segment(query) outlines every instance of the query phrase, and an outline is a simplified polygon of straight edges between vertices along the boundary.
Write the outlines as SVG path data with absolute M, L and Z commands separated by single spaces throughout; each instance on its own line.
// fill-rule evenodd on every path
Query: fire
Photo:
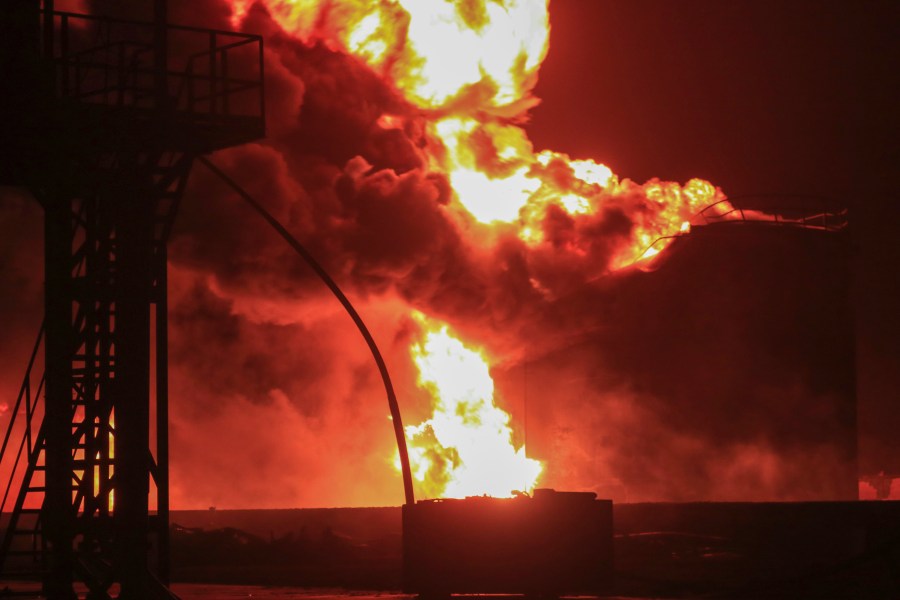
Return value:
M 431 169 L 447 175 L 459 203 L 472 219 L 484 224 L 511 224 L 525 243 L 535 246 L 545 242 L 543 222 L 551 205 L 574 218 L 587 218 L 609 207 L 619 209 L 633 197 L 640 197 L 642 205 L 623 207 L 634 222 L 630 236 L 618 244 L 609 268 L 621 268 L 660 252 L 672 237 L 686 230 L 684 225 L 698 210 L 725 197 L 713 184 L 695 178 L 683 186 L 669 182 L 650 181 L 642 186 L 628 180 L 620 181 L 608 166 L 586 159 L 573 160 L 565 154 L 547 150 L 536 153 L 520 122 L 537 101 L 531 93 L 537 81 L 537 73 L 549 47 L 549 0 L 473 0 L 453 2 L 442 0 L 262 0 L 281 27 L 305 42 L 321 42 L 335 50 L 349 54 L 368 65 L 409 102 L 412 114 L 424 119 L 428 144 L 423 151 Z M 232 0 L 235 22 L 242 18 L 252 0 Z M 386 114 L 378 123 L 385 127 L 396 128 L 405 118 Z
M 423 143 L 416 143 L 429 170 L 446 175 L 457 199 L 452 212 L 463 224 L 480 223 L 477 227 L 463 227 L 479 244 L 489 245 L 494 238 L 484 232 L 512 231 L 526 247 L 570 253 L 587 266 L 593 260 L 598 228 L 592 225 L 609 214 L 622 223 L 604 247 L 602 269 L 617 270 L 658 254 L 673 237 L 689 231 L 692 217 L 706 206 L 721 201 L 724 213 L 729 207 L 722 192 L 706 180 L 694 179 L 683 185 L 652 180 L 642 185 L 619 177 L 607 165 L 549 150 L 536 151 L 521 124 L 537 101 L 532 94 L 549 42 L 548 0 L 232 0 L 234 21 L 240 21 L 253 2 L 264 5 L 283 29 L 305 43 L 320 43 L 354 57 L 372 69 L 408 103 L 402 114 L 383 114 L 376 122 L 382 129 L 402 129 L 411 120 L 424 135 Z M 493 385 L 485 358 L 450 335 L 446 327 L 426 325 L 426 337 L 411 350 L 423 385 L 434 393 L 434 417 L 406 430 L 411 440 L 410 456 L 421 490 L 430 496 L 509 495 L 513 489 L 533 489 L 542 465 L 513 446 L 508 414 L 493 405 Z M 553 220 L 569 219 L 576 234 L 561 241 L 550 234 Z
M 710 183 L 700 179 L 693 179 L 682 187 L 676 183 L 653 180 L 641 186 L 629 180 L 620 181 L 608 166 L 587 159 L 575 160 L 564 154 L 547 150 L 535 153 L 525 131 L 517 126 L 490 120 L 479 122 L 472 118 L 448 117 L 429 124 L 434 146 L 440 149 L 432 155 L 432 166 L 447 173 L 459 201 L 476 220 L 487 224 L 500 222 L 515 224 L 521 239 L 532 246 L 544 243 L 543 224 L 549 206 L 555 206 L 574 218 L 590 216 L 607 207 L 623 209 L 634 222 L 628 239 L 618 245 L 610 266 L 614 269 L 622 268 L 661 250 L 669 238 L 689 230 L 690 219 L 701 209 L 725 198 L 721 191 Z
M 447 109 L 453 105 L 477 103 L 477 109 L 503 111 L 522 100 L 522 88 L 534 87 L 537 71 L 547 52 L 549 32 L 547 0 L 464 1 L 418 0 L 265 0 L 265 5 L 286 30 L 306 42 L 322 41 L 334 49 L 357 57 L 390 82 L 415 106 L 429 110 Z M 239 22 L 253 0 L 233 0 L 233 19 Z
M 448 327 L 420 317 L 420 321 L 426 329 L 423 339 L 411 347 L 412 357 L 419 371 L 419 384 L 433 395 L 433 416 L 420 424 L 406 426 L 412 472 L 421 492 L 430 497 L 463 497 L 477 495 L 510 497 L 514 490 L 532 491 L 542 470 L 541 462 L 526 457 L 524 446 L 517 449 L 513 444 L 510 415 L 494 404 L 494 385 L 489 372 L 489 366 L 482 353 L 466 346 L 449 332 Z

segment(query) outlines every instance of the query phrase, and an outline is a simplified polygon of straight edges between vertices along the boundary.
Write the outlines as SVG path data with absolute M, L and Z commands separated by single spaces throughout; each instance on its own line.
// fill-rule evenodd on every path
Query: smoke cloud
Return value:
M 697 282 L 630 270 L 613 273 L 618 250 L 658 208 L 645 187 L 624 179 L 614 195 L 601 193 L 602 209 L 574 216 L 550 203 L 536 217 L 543 241 L 526 243 L 512 225 L 479 223 L 456 201 L 448 176 L 432 166 L 422 113 L 362 62 L 319 41 L 302 42 L 281 30 L 261 3 L 247 5 L 241 28 L 266 36 L 267 139 L 217 153 L 210 158 L 251 193 L 310 250 L 350 296 L 386 354 L 407 424 L 428 416 L 428 400 L 418 387 L 408 348 L 418 333 L 413 310 L 447 322 L 462 338 L 485 348 L 494 362 L 500 401 L 513 415 L 518 439 L 528 443 L 529 454 L 547 462 L 544 484 L 566 489 L 592 489 L 617 500 L 784 499 L 839 494 L 806 472 L 835 459 L 828 440 L 795 448 L 786 441 L 797 432 L 770 433 L 764 424 L 726 434 L 735 407 L 765 395 L 773 408 L 806 406 L 812 396 L 807 380 L 781 381 L 768 377 L 753 391 L 711 407 L 708 400 L 741 393 L 728 387 L 747 372 L 727 370 L 750 354 L 729 346 L 733 361 L 698 355 L 704 345 L 672 343 L 692 336 L 691 327 L 745 328 L 736 311 L 713 322 L 679 320 L 684 309 L 698 315 Z M 349 319 L 306 265 L 220 181 L 198 164 L 193 173 L 170 244 L 171 500 L 176 508 L 233 507 L 371 506 L 402 503 L 402 485 L 392 463 L 395 451 L 383 389 L 371 357 Z M 3 284 L 28 291 L 3 300 L 4 315 L 24 311 L 37 319 L 38 264 L 4 248 Z M 172 2 L 172 22 L 229 28 L 232 10 L 224 0 Z M 694 399 L 665 384 L 694 369 L 681 361 L 710 361 L 710 376 L 675 388 L 700 390 Z M 571 169 L 553 161 L 545 167 L 547 178 L 571 179 Z M 33 209 L 14 203 L 2 217 Z M 732 344 L 747 332 L 733 331 L 722 337 Z M 766 310 L 746 300 L 741 311 Z

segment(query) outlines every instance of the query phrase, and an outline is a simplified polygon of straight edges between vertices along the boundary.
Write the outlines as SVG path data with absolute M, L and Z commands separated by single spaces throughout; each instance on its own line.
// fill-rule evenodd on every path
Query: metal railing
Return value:
M 36 371 L 35 366 L 44 337 L 44 328 L 42 324 L 33 348 L 17 398 L 12 410 L 7 411 L 10 417 L 0 450 L 0 470 L 5 471 L 10 461 L 9 478 L 0 503 L 0 514 L 7 512 L 7 503 L 13 490 L 18 489 L 14 484 L 23 477 L 18 473 L 24 455 L 26 465 L 38 445 L 38 430 L 43 419 L 43 411 L 40 405 L 45 380 L 42 368 Z M 15 453 L 10 452 L 10 442 L 13 438 L 14 430 L 21 436 Z M 24 417 L 24 421 L 19 421 L 20 414 Z
M 690 221 L 690 225 L 745 224 L 753 223 L 834 232 L 844 230 L 848 225 L 848 210 L 838 206 L 836 202 L 828 198 L 811 195 L 796 195 L 772 194 L 737 196 L 721 200 L 711 204 L 698 211 Z M 674 239 L 689 234 L 688 230 L 676 234 L 658 237 L 644 249 L 638 260 L 655 257 Z M 735 201 L 742 205 L 754 206 L 755 208 L 734 207 Z
M 44 328 L 42 324 L 30 357 L 22 384 L 13 409 L 9 411 L 10 417 L 0 450 L 0 472 L 7 473 L 9 477 L 0 502 L 0 515 L 8 515 L 0 544 L 0 571 L 6 576 L 12 576 L 9 566 L 11 554 L 31 556 L 31 567 L 42 565 L 45 541 L 41 533 L 42 527 L 40 506 L 30 507 L 29 511 L 33 516 L 30 522 L 22 524 L 22 518 L 28 493 L 36 489 L 31 479 L 35 476 L 38 460 L 43 448 L 43 407 L 40 401 L 43 395 L 45 379 L 42 368 L 36 367 L 44 336 Z M 14 537 L 27 535 L 28 549 L 24 549 L 20 546 L 14 550 Z M 10 441 L 19 440 L 15 452 L 11 452 Z M 7 504 L 11 496 L 15 499 L 8 511 Z M 24 420 L 18 418 L 21 414 Z
M 756 195 L 754 196 L 737 196 L 714 203 L 699 211 L 692 221 L 693 225 L 725 223 L 768 223 L 776 225 L 831 231 L 840 231 L 848 225 L 848 212 L 846 208 L 839 208 L 834 201 L 823 197 L 808 195 Z M 733 206 L 735 201 L 741 206 L 752 206 L 755 208 L 741 208 Z
M 59 96 L 77 101 L 111 106 L 174 111 L 192 115 L 225 118 L 235 116 L 264 118 L 263 45 L 261 36 L 227 31 L 172 25 L 166 25 L 162 33 L 156 24 L 74 13 L 56 11 L 44 13 L 44 32 L 52 32 L 52 40 L 45 40 L 43 46 L 56 67 L 56 85 Z

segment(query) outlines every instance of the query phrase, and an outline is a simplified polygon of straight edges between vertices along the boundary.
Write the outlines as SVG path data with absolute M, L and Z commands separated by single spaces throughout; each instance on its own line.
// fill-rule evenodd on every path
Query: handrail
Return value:
M 836 207 L 837 203 L 830 198 L 813 195 L 791 194 L 757 194 L 735 196 L 712 203 L 699 210 L 690 220 L 690 225 L 710 225 L 752 223 L 759 223 L 813 230 L 834 232 L 844 230 L 848 225 L 848 208 L 834 208 L 827 210 L 829 206 Z M 733 205 L 732 201 L 758 201 L 763 199 L 770 200 L 790 199 L 806 201 L 816 205 L 815 210 L 807 206 L 789 206 L 774 204 L 764 210 L 739 207 Z M 646 246 L 639 256 L 638 261 L 656 256 L 659 252 L 646 256 L 659 243 L 687 235 L 689 230 L 669 235 L 660 236 Z M 796 213 L 798 217 L 785 216 Z
M 13 409 L 0 451 L 0 466 L 5 458 L 9 442 L 17 421 L 17 417 L 21 408 L 23 398 L 25 402 L 25 421 L 22 439 L 15 454 L 15 459 L 10 470 L 9 479 L 0 506 L 0 514 L 4 511 L 13 482 L 17 473 L 23 452 L 27 445 L 27 456 L 31 455 L 36 444 L 32 427 L 32 423 L 43 388 L 44 382 L 43 373 L 32 397 L 32 372 L 44 337 L 45 329 L 43 322 L 39 330 L 26 370 L 15 405 Z
M 831 231 L 838 231 L 847 227 L 847 208 L 837 208 L 837 203 L 830 199 L 820 196 L 796 194 L 757 194 L 736 196 L 713 203 L 697 212 L 691 223 L 702 218 L 704 224 L 713 224 L 725 222 L 744 222 L 765 223 Z M 741 204 L 758 205 L 761 199 L 772 205 L 764 209 L 736 207 L 733 203 L 737 201 Z
M 0 515 L 4 512 L 6 503 L 13 485 L 15 478 L 23 453 L 28 438 L 24 435 L 23 436 L 15 456 L 15 460 L 12 467 L 9 480 L 7 483 L 2 500 L 0 503 Z M 30 457 L 31 452 L 29 451 L 26 456 Z M 23 482 L 23 487 L 28 482 Z
M 44 331 L 44 323 L 42 322 L 31 354 L 15 405 L 11 413 L 10 421 L 0 451 L 0 465 L 2 463 L 16 419 L 22 400 L 25 395 L 30 393 L 30 375 L 43 339 Z
M 259 118 L 264 124 L 263 41 L 260 35 L 222 30 L 167 24 L 166 31 L 189 33 L 183 52 L 170 45 L 171 60 L 179 65 L 174 68 L 157 65 L 151 53 L 157 25 L 153 23 L 60 11 L 43 11 L 44 19 L 51 25 L 44 29 L 59 37 L 60 43 L 45 45 L 53 55 L 47 57 L 57 64 L 57 83 L 62 97 L 87 103 L 122 107 L 173 110 L 199 116 L 250 117 Z M 90 40 L 80 38 L 72 24 L 80 21 L 97 24 L 97 34 Z M 128 39 L 117 39 L 129 30 L 138 27 L 137 40 L 132 33 Z
M 652 258 L 658 255 L 664 248 L 653 253 L 648 256 L 649 253 L 654 249 L 656 245 L 662 242 L 667 242 L 676 238 L 686 235 L 686 232 L 680 232 L 670 235 L 662 236 L 658 237 L 652 242 L 644 248 L 635 262 L 637 262 L 646 259 Z
M 152 28 L 156 27 L 155 23 L 144 21 L 118 18 L 101 15 L 54 10 L 52 11 L 42 11 L 45 15 L 50 14 L 54 16 L 72 18 L 109 23 L 142 27 Z M 250 34 L 250 33 L 208 28 L 171 24 L 166 24 L 166 29 L 202 33 L 212 33 L 236 37 L 246 38 L 250 40 L 258 41 L 262 39 L 261 34 Z

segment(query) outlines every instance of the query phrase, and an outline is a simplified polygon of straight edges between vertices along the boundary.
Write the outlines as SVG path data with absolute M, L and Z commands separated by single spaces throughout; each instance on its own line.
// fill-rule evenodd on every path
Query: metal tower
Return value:
M 0 16 L 0 66 L 4 75 L 0 97 L 0 184 L 26 186 L 45 210 L 45 267 L 44 378 L 38 375 L 40 337 L 18 401 L 25 410 L 7 431 L 0 460 L 14 465 L 6 495 L 14 502 L 0 549 L 0 566 L 6 579 L 26 562 L 34 567 L 49 598 L 74 598 L 73 582 L 83 582 L 92 598 L 109 598 L 119 588 L 119 598 L 140 599 L 165 597 L 168 574 L 168 504 L 166 243 L 194 157 L 264 136 L 262 40 L 258 36 L 169 25 L 165 0 L 153 0 L 153 20 L 142 22 L 54 11 L 52 0 L 5 0 Z

